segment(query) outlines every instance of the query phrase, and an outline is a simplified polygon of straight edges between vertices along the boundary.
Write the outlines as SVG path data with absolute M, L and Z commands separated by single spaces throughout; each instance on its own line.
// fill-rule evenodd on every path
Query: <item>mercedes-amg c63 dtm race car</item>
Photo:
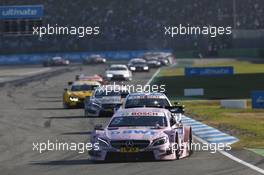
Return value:
M 132 74 L 131 72 L 126 65 L 118 64 L 113 64 L 115 65 L 111 65 L 107 70 L 106 69 L 105 76 L 108 81 L 116 80 L 127 81 L 131 81 L 132 79 Z
M 44 67 L 53 66 L 68 66 L 70 63 L 70 61 L 61 57 L 54 57 L 50 58 L 44 61 L 43 64 Z
M 79 108 L 84 106 L 84 99 L 91 96 L 93 91 L 98 87 L 100 86 L 100 83 L 96 81 L 77 81 L 73 82 L 69 82 L 70 88 L 68 89 L 69 88 L 64 89 L 63 98 L 63 104 L 64 108 Z
M 145 60 L 141 58 L 135 58 L 131 59 L 128 63 L 128 66 L 131 71 L 134 72 L 147 71 L 147 72 L 149 71 L 149 67 L 146 61 L 147 60 Z
M 108 116 L 113 114 L 115 108 L 120 107 L 124 99 L 129 93 L 129 92 L 126 88 L 126 86 L 112 85 L 105 85 L 107 86 L 102 86 L 94 91 L 91 97 L 86 99 L 84 103 L 85 111 L 85 116 Z
M 83 64 L 105 64 L 107 60 L 107 59 L 103 57 L 100 55 L 90 55 L 90 56 L 83 59 Z
M 81 75 L 76 75 L 75 78 L 76 81 L 96 81 L 102 84 L 105 84 L 106 82 L 103 78 L 103 77 L 97 74 L 91 75 L 79 74 Z
M 121 108 L 126 108 L 145 107 L 166 108 L 171 108 L 172 105 L 168 98 L 164 93 L 156 92 L 152 92 L 144 93 L 146 92 L 142 92 L 140 93 L 131 93 L 127 96 L 122 105 Z M 174 113 L 175 113 L 179 114 L 184 113 L 185 109 L 184 110 L 184 105 L 182 105 L 177 102 L 175 102 L 174 105 Z
M 127 160 L 149 159 L 160 160 L 171 160 L 183 158 L 191 155 L 192 131 L 191 126 L 185 126 L 175 120 L 175 116 L 169 110 L 162 108 L 130 108 L 128 109 L 119 109 L 104 129 L 101 125 L 96 125 L 95 129 L 91 135 L 91 143 L 99 145 L 97 150 L 96 148 L 89 152 L 90 158 L 95 161 L 119 161 L 124 159 Z

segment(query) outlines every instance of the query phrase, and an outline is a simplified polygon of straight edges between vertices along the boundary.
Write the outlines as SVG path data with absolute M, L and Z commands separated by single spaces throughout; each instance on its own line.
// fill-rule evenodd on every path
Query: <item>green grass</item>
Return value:
M 201 65 L 197 64 L 192 66 L 234 66 L 235 75 L 231 76 L 211 77 L 184 77 L 184 66 L 175 67 L 171 67 L 162 69 L 159 75 L 154 79 L 153 84 L 165 84 L 167 93 L 171 98 L 175 99 L 187 99 L 184 96 L 184 89 L 189 88 L 204 88 L 205 94 L 203 97 L 198 97 L 198 99 L 217 99 L 230 98 L 234 99 L 245 98 L 249 98 L 252 90 L 264 90 L 264 64 L 253 63 L 245 61 L 231 61 L 227 62 L 223 62 L 215 64 L 205 64 Z
M 214 127 L 218 128 L 222 131 L 238 137 L 241 140 L 232 147 L 242 148 L 240 147 L 253 148 L 264 148 L 264 110 L 252 110 L 251 108 L 243 109 L 229 109 L 220 107 L 219 101 L 184 101 L 182 102 L 186 107 L 186 113 L 191 116 L 195 119 Z M 250 103 L 247 105 L 250 106 Z
M 231 109 L 221 108 L 219 104 L 219 99 L 249 99 L 252 90 L 264 90 L 264 64 L 255 62 L 239 61 L 232 60 L 227 61 L 223 60 L 216 63 L 207 63 L 204 61 L 196 61 L 194 65 L 190 62 L 179 63 L 179 66 L 163 68 L 151 84 L 162 84 L 166 86 L 167 95 L 173 100 L 183 100 L 190 99 L 193 101 L 182 101 L 186 106 L 187 114 L 193 117 L 193 118 L 209 125 L 217 128 L 222 131 L 238 137 L 240 141 L 234 144 L 233 147 L 242 148 L 264 148 L 264 110 L 255 110 L 251 109 L 251 102 L 248 100 L 248 109 Z M 184 77 L 184 66 L 234 66 L 235 75 L 231 76 L 211 77 Z M 200 97 L 185 98 L 183 93 L 185 88 L 204 88 L 205 92 L 205 96 Z

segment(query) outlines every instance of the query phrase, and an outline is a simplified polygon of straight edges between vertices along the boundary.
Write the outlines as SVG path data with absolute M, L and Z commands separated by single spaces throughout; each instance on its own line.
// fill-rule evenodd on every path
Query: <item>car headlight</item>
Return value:
M 113 77 L 113 74 L 108 74 L 105 76 L 109 77 Z
M 152 145 L 155 146 L 159 146 L 164 144 L 167 143 L 167 137 L 162 137 L 154 140 Z
M 129 77 L 129 74 L 124 74 L 124 77 L 127 77 L 125 78 Z
M 98 137 L 97 140 L 99 144 L 100 147 L 108 147 L 109 145 L 106 139 L 105 139 Z
M 74 102 L 77 102 L 79 100 L 78 97 L 69 97 L 70 100 Z
M 136 68 L 134 67 L 130 67 L 131 70 L 136 70 Z
M 143 68 L 144 70 L 148 70 L 148 66 L 144 66 Z
M 168 62 L 168 60 L 163 60 L 163 61 L 166 65 Z

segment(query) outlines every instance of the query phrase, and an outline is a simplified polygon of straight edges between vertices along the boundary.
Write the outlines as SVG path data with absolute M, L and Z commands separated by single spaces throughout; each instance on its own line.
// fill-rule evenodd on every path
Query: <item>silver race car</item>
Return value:
M 120 107 L 124 99 L 128 94 L 129 93 L 125 87 L 126 86 L 112 85 L 107 85 L 99 88 L 95 90 L 91 97 L 86 99 L 84 103 L 85 109 L 85 116 L 87 117 L 92 116 L 96 117 L 103 116 L 109 116 L 113 114 L 115 108 L 116 108 Z
M 120 80 L 131 81 L 132 79 L 132 74 L 131 72 L 126 65 L 118 64 L 113 64 L 115 65 L 112 65 L 106 70 L 105 75 L 107 80 L 109 81 L 116 80 Z

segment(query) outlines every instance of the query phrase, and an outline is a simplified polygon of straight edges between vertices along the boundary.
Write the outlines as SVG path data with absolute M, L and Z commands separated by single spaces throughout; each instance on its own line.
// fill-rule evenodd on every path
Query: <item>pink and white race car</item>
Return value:
M 119 161 L 124 159 L 127 160 L 149 159 L 160 160 L 171 160 L 183 158 L 191 155 L 192 131 L 191 127 L 182 125 L 169 110 L 162 108 L 130 108 L 128 109 L 119 109 L 114 115 L 106 127 L 104 128 L 100 125 L 96 125 L 95 129 L 92 133 L 90 139 L 91 143 L 99 145 L 97 150 L 88 151 L 92 161 Z

